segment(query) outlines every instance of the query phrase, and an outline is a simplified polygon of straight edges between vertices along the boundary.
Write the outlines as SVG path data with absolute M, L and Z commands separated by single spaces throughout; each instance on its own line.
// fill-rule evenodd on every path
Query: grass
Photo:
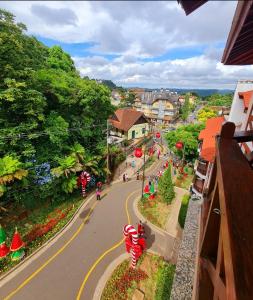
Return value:
M 192 182 L 194 176 L 192 175 L 187 175 L 187 177 L 185 177 L 181 175 L 178 175 L 174 183 L 175 185 L 175 186 L 186 189 L 188 190 Z
M 188 207 L 190 197 L 191 196 L 187 194 L 183 196 L 180 210 L 179 212 L 178 221 L 182 229 L 183 228 L 184 228 L 185 221 L 187 213 Z
M 140 280 L 131 281 L 126 293 L 120 292 L 119 289 L 121 286 L 121 281 L 129 271 L 129 267 L 130 261 L 129 259 L 126 260 L 117 267 L 108 281 L 102 294 L 101 300 L 120 300 L 122 299 L 127 300 L 131 300 L 133 296 L 135 290 L 137 289 L 144 293 L 146 300 L 165 300 L 169 299 L 172 284 L 175 270 L 175 266 L 168 263 L 164 261 L 162 257 L 148 253 L 144 253 L 138 262 L 137 267 L 137 274 L 145 274 L 145 276 Z
M 55 235 L 61 228 L 67 224 L 67 223 L 72 217 L 76 211 L 84 201 L 80 196 L 66 202 L 60 204 L 48 205 L 35 210 L 23 220 L 19 221 L 12 222 L 5 226 L 6 236 L 7 236 L 6 241 L 7 246 L 10 246 L 13 234 L 15 230 L 16 225 L 20 234 L 24 241 L 27 242 L 23 237 L 30 232 L 33 227 L 37 224 L 42 224 L 46 223 L 49 218 L 54 218 L 56 214 L 56 210 L 68 211 L 65 217 L 59 221 L 53 229 L 42 236 L 37 238 L 26 246 L 25 249 L 26 257 L 28 256 L 41 246 L 47 241 Z M 6 272 L 15 266 L 20 262 L 18 261 L 11 261 L 10 254 L 5 258 L 0 261 L 0 275 Z
M 145 218 L 155 225 L 163 229 L 165 229 L 168 216 L 171 210 L 171 205 L 167 205 L 166 203 L 162 202 L 160 196 L 158 195 L 157 194 L 154 200 L 145 199 L 141 200 L 138 203 L 138 208 L 139 210 Z

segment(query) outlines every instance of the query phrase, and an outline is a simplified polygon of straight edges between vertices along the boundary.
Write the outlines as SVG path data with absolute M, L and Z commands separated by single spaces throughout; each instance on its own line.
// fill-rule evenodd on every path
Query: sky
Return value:
M 177 1 L 55 1 L 0 1 L 0 7 L 14 13 L 17 21 L 26 24 L 28 34 L 36 37 L 47 46 L 59 45 L 70 54 L 82 76 L 99 79 L 110 79 L 118 85 L 127 87 L 134 86 L 153 88 L 205 88 L 234 89 L 238 79 L 253 79 L 253 66 L 225 66 L 220 62 L 232 21 L 237 1 L 210 1 L 191 14 L 187 17 Z

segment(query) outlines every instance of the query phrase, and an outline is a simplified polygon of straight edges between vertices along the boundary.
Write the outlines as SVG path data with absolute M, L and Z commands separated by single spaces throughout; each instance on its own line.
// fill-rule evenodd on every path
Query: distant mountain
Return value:
M 177 89 L 171 88 L 170 91 L 179 93 L 180 94 L 184 93 L 191 92 L 197 93 L 200 97 L 204 97 L 209 96 L 213 94 L 230 94 L 234 92 L 233 90 L 225 89 Z
M 168 90 L 172 92 L 176 92 L 179 94 L 181 94 L 191 92 L 197 93 L 200 97 L 204 97 L 209 96 L 213 94 L 230 94 L 235 92 L 233 90 L 225 89 L 192 89 L 168 88 L 164 88 L 164 90 Z M 145 88 L 145 91 L 159 90 L 161 89 L 155 89 Z

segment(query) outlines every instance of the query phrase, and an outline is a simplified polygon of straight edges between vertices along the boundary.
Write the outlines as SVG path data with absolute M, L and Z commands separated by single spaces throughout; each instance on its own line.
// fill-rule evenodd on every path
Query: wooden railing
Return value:
M 199 252 L 196 292 L 192 299 L 207 300 L 211 299 L 228 300 L 253 300 L 253 198 L 253 171 L 249 162 L 242 152 L 238 143 L 244 141 L 253 141 L 253 132 L 237 134 L 234 137 L 235 124 L 228 122 L 222 126 L 221 134 L 216 140 L 216 159 L 210 181 L 210 187 L 202 208 L 202 217 L 200 237 L 200 250 Z
M 194 189 L 198 191 L 200 193 L 202 193 L 203 192 L 204 180 L 199 180 L 201 179 L 196 178 L 193 184 Z

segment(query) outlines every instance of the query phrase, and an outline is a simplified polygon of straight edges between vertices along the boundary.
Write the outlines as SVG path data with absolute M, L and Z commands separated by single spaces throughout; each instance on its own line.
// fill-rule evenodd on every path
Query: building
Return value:
M 118 93 L 120 92 L 116 90 L 112 90 L 111 95 L 111 103 L 112 105 L 117 106 L 121 103 L 122 99 L 122 97 L 120 93 Z
M 208 190 L 210 181 L 210 175 L 212 171 L 213 166 L 215 157 L 215 137 L 220 133 L 222 125 L 225 121 L 224 116 L 207 119 L 205 129 L 202 130 L 199 135 L 200 144 L 199 149 L 199 157 L 195 165 L 195 177 L 194 177 L 192 189 L 194 193 L 202 198 L 206 191 Z
M 148 120 L 142 112 L 139 112 L 133 109 L 127 108 L 123 109 L 120 109 L 116 110 L 114 114 L 110 117 L 109 122 L 112 126 L 112 128 L 110 131 L 110 135 L 129 140 L 141 138 L 148 135 L 150 127 L 149 121 Z
M 189 299 L 204 300 L 215 299 L 238 300 L 248 300 L 253 299 L 253 261 L 251 253 L 253 253 L 253 232 L 252 228 L 253 210 L 253 153 L 250 148 L 247 154 L 243 144 L 253 144 L 252 124 L 253 118 L 253 98 L 250 92 L 252 89 L 247 86 L 244 91 L 236 90 L 228 122 L 222 124 L 220 133 L 215 139 L 215 158 L 210 176 L 210 182 L 207 190 L 203 196 L 203 201 L 190 201 L 188 209 L 183 237 L 179 252 L 177 266 L 172 288 L 171 299 Z M 222 61 L 225 65 L 253 65 L 253 28 L 252 24 L 253 6 L 253 0 L 248 1 L 238 1 L 237 6 L 227 41 L 223 54 Z M 208 0 L 198 0 L 194 1 L 178 0 L 187 14 L 191 13 Z
M 189 103 L 192 105 L 194 105 L 196 102 L 197 97 L 193 95 L 189 95 Z M 178 99 L 181 105 L 183 105 L 185 101 L 185 95 L 180 95 Z
M 161 91 L 156 91 L 144 92 L 137 95 L 134 104 L 134 108 L 138 111 L 143 112 L 148 119 L 153 123 L 168 124 L 174 121 L 178 117 L 179 113 L 180 104 L 178 100 L 179 96 L 175 93 L 167 92 L 169 91 L 159 90 Z

